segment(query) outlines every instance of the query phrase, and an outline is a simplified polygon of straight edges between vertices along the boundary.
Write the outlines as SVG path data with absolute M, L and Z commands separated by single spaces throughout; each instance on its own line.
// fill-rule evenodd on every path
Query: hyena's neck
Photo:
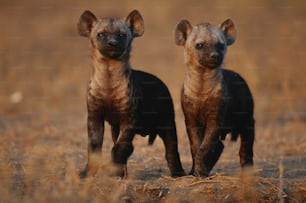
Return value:
M 184 87 L 184 94 L 192 98 L 200 98 L 204 99 L 204 98 L 212 95 L 215 94 L 220 91 L 221 87 L 222 79 L 222 73 L 221 68 L 211 69 L 203 67 L 188 66 L 186 71 L 183 89 Z
M 130 67 L 129 63 L 125 63 L 120 61 L 109 60 L 105 60 L 101 59 L 102 60 L 94 60 L 94 71 L 92 75 L 92 80 L 94 81 L 101 87 L 113 88 L 120 84 L 123 81 L 127 80 L 130 71 Z
M 126 62 L 120 61 L 107 59 L 100 57 L 93 57 L 93 61 L 94 69 L 91 78 L 89 90 L 94 97 L 109 101 L 113 100 L 115 101 L 119 101 L 127 97 L 129 84 L 129 78 L 131 70 L 130 66 L 129 61 L 124 61 Z

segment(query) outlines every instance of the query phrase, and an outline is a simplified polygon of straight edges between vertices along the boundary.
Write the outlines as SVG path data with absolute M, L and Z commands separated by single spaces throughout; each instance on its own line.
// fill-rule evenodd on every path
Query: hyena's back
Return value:
M 171 128 L 175 128 L 174 117 L 174 110 L 172 101 L 170 93 L 168 89 L 164 83 L 159 79 L 153 75 L 148 73 L 136 70 L 133 70 L 131 76 L 133 87 L 137 87 L 132 92 L 134 102 L 140 107 L 136 110 L 140 111 L 136 115 L 136 133 L 143 135 L 152 134 L 160 134 L 160 131 L 170 127 Z
M 222 69 L 223 79 L 223 84 L 226 89 L 224 91 L 224 99 L 229 101 L 227 104 L 229 108 L 225 114 L 225 129 L 229 129 L 232 133 L 232 140 L 236 140 L 238 135 L 248 128 L 254 128 L 254 117 L 253 119 L 254 104 L 251 92 L 245 80 L 237 73 L 233 71 Z

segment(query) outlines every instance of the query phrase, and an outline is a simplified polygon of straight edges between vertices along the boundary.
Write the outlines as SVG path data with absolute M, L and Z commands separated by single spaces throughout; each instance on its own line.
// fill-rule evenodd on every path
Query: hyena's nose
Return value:
M 214 60 L 218 60 L 219 58 L 219 53 L 215 52 L 211 52 L 209 56 L 210 58 L 210 59 Z
M 107 43 L 108 46 L 113 47 L 117 46 L 118 43 L 116 39 L 109 39 Z

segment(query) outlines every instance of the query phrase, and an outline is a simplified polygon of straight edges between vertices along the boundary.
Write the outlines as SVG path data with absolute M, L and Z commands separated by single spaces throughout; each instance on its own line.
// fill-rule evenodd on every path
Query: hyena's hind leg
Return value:
M 241 139 L 241 144 L 239 152 L 240 160 L 241 167 L 253 166 L 253 147 L 255 134 L 254 121 L 252 118 L 245 127 L 241 129 L 240 135 Z
M 160 136 L 164 144 L 165 148 L 165 155 L 168 165 L 169 169 L 171 173 L 171 176 L 176 177 L 185 175 L 185 173 L 182 166 L 179 153 L 178 151 L 178 147 L 177 136 L 175 127 L 166 129 L 160 131 L 159 133 L 159 137 Z

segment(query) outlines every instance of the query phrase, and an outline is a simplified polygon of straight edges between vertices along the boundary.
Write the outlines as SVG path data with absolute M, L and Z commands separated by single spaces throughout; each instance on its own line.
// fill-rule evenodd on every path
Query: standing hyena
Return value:
M 86 11 L 81 15 L 78 25 L 78 31 L 81 36 L 88 37 L 90 41 L 94 68 L 89 84 L 87 97 L 88 115 L 88 136 L 89 140 L 88 149 L 88 161 L 86 167 L 80 174 L 81 178 L 89 174 L 94 174 L 98 168 L 94 161 L 101 152 L 104 132 L 104 122 L 107 121 L 111 126 L 111 132 L 114 145 L 112 149 L 112 160 L 115 166 L 116 175 L 127 176 L 126 166 L 128 157 L 132 154 L 133 150 L 132 141 L 136 133 L 144 136 L 149 134 L 149 143 L 152 144 L 157 134 L 161 137 L 165 146 L 165 153 L 169 168 L 172 176 L 179 176 L 184 174 L 179 155 L 173 105 L 169 91 L 163 82 L 156 77 L 150 74 L 132 69 L 129 62 L 131 46 L 133 38 L 143 35 L 144 29 L 144 24 L 143 19 L 139 12 L 134 10 L 125 19 L 109 18 L 98 19 L 90 11 Z
M 231 133 L 232 140 L 236 140 L 239 134 L 241 139 L 241 144 L 239 153 L 240 157 L 240 163 L 242 167 L 246 166 L 253 165 L 254 120 L 253 117 L 253 101 L 251 93 L 244 79 L 237 73 L 222 68 L 222 62 L 228 46 L 234 43 L 236 35 L 236 31 L 233 21 L 228 19 L 219 26 L 214 26 L 208 23 L 202 23 L 195 26 L 191 25 L 187 20 L 183 20 L 177 24 L 175 32 L 175 40 L 177 45 L 184 46 L 184 58 L 187 66 L 181 98 L 182 106 L 184 112 L 187 131 L 190 143 L 193 162 L 191 171 L 190 173 L 197 176 L 207 176 L 219 158 L 223 150 L 224 146 L 221 140 L 224 140 L 227 133 Z

